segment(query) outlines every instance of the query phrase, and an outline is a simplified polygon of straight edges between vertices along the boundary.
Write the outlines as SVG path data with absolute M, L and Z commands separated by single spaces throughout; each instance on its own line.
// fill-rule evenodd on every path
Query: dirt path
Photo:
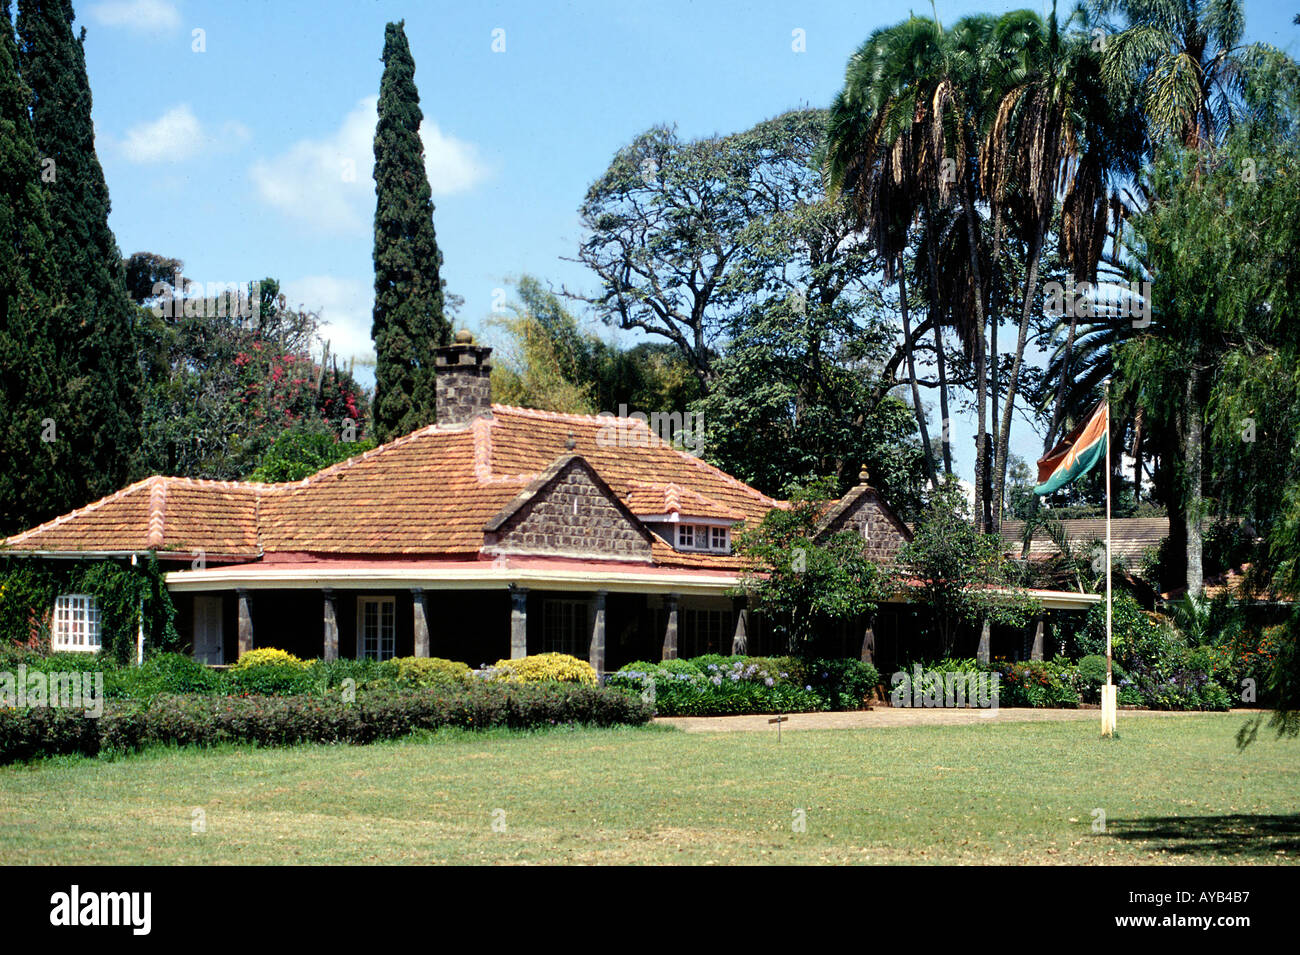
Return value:
M 781 731 L 827 729 L 868 729 L 907 726 L 969 725 L 979 723 L 1056 721 L 1101 721 L 1098 709 L 1000 708 L 996 710 L 927 708 L 902 708 L 885 707 L 867 711 L 833 712 L 790 714 Z M 770 715 L 702 717 L 658 717 L 654 723 L 678 728 L 687 732 L 776 731 L 776 726 L 768 722 Z M 1118 715 L 1120 726 L 1127 720 L 1183 716 L 1185 712 L 1139 710 L 1121 710 Z M 1244 715 L 1254 714 L 1254 710 L 1233 710 Z

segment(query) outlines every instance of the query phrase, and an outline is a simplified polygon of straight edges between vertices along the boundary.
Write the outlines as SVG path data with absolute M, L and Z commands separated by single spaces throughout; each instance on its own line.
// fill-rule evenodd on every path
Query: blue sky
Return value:
M 929 3 L 661 2 L 642 3 L 194 2 L 187 0 L 106 0 L 77 3 L 78 26 L 84 25 L 98 146 L 114 205 L 110 221 L 123 252 L 150 251 L 183 259 L 190 280 L 237 283 L 268 275 L 279 278 L 293 303 L 321 309 L 336 353 L 361 355 L 370 348 L 372 179 L 371 144 L 385 22 L 404 18 L 417 69 L 438 232 L 449 290 L 466 299 L 459 323 L 480 330 L 491 311 L 494 293 L 525 272 L 569 287 L 594 288 L 589 272 L 569 261 L 581 236 L 576 210 L 589 183 L 604 171 L 615 151 L 653 123 L 676 123 L 683 137 L 735 132 L 794 107 L 827 105 L 842 82 L 845 60 L 870 32 L 911 12 L 929 13 Z M 1284 3 L 1247 3 L 1247 36 L 1295 51 L 1300 0 Z M 937 3 L 944 23 L 980 9 L 1002 11 L 1035 3 Z M 970 478 L 973 420 L 953 426 L 960 473 Z M 1040 440 L 1020 424 L 1012 450 L 1031 460 L 1041 451 Z M 791 49 L 794 30 L 804 31 L 806 52 Z

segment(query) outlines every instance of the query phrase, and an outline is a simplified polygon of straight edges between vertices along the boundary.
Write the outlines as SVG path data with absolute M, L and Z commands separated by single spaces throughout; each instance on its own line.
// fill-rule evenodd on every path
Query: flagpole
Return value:
M 1106 683 L 1102 695 L 1102 737 L 1112 736 L 1116 729 L 1116 688 L 1113 683 L 1112 670 L 1112 551 L 1111 528 L 1111 447 L 1109 394 L 1110 382 L 1109 377 L 1104 384 L 1104 402 L 1106 407 L 1105 460 L 1106 538 Z

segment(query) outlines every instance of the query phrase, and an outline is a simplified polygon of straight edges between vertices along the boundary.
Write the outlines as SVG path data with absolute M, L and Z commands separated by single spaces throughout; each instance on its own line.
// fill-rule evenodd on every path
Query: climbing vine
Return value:
M 151 554 L 133 566 L 128 561 L 54 561 L 15 557 L 0 558 L 0 639 L 5 645 L 16 643 L 49 651 L 51 614 L 57 595 L 65 593 L 84 593 L 94 597 L 100 612 L 102 652 L 122 664 L 133 661 L 138 629 L 143 614 L 146 652 L 168 652 L 178 650 L 182 641 L 175 626 L 175 610 L 155 555 Z

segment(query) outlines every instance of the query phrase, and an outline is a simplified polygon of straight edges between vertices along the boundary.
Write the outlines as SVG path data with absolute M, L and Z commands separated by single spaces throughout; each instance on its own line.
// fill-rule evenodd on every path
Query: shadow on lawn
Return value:
M 1285 850 L 1289 857 L 1300 852 L 1300 814 L 1278 815 L 1235 814 L 1218 816 L 1145 817 L 1129 820 L 1108 820 L 1107 827 L 1110 835 L 1127 842 L 1147 841 L 1150 849 L 1187 854 L 1207 854 L 1254 857 L 1261 861 L 1275 857 L 1277 852 Z

